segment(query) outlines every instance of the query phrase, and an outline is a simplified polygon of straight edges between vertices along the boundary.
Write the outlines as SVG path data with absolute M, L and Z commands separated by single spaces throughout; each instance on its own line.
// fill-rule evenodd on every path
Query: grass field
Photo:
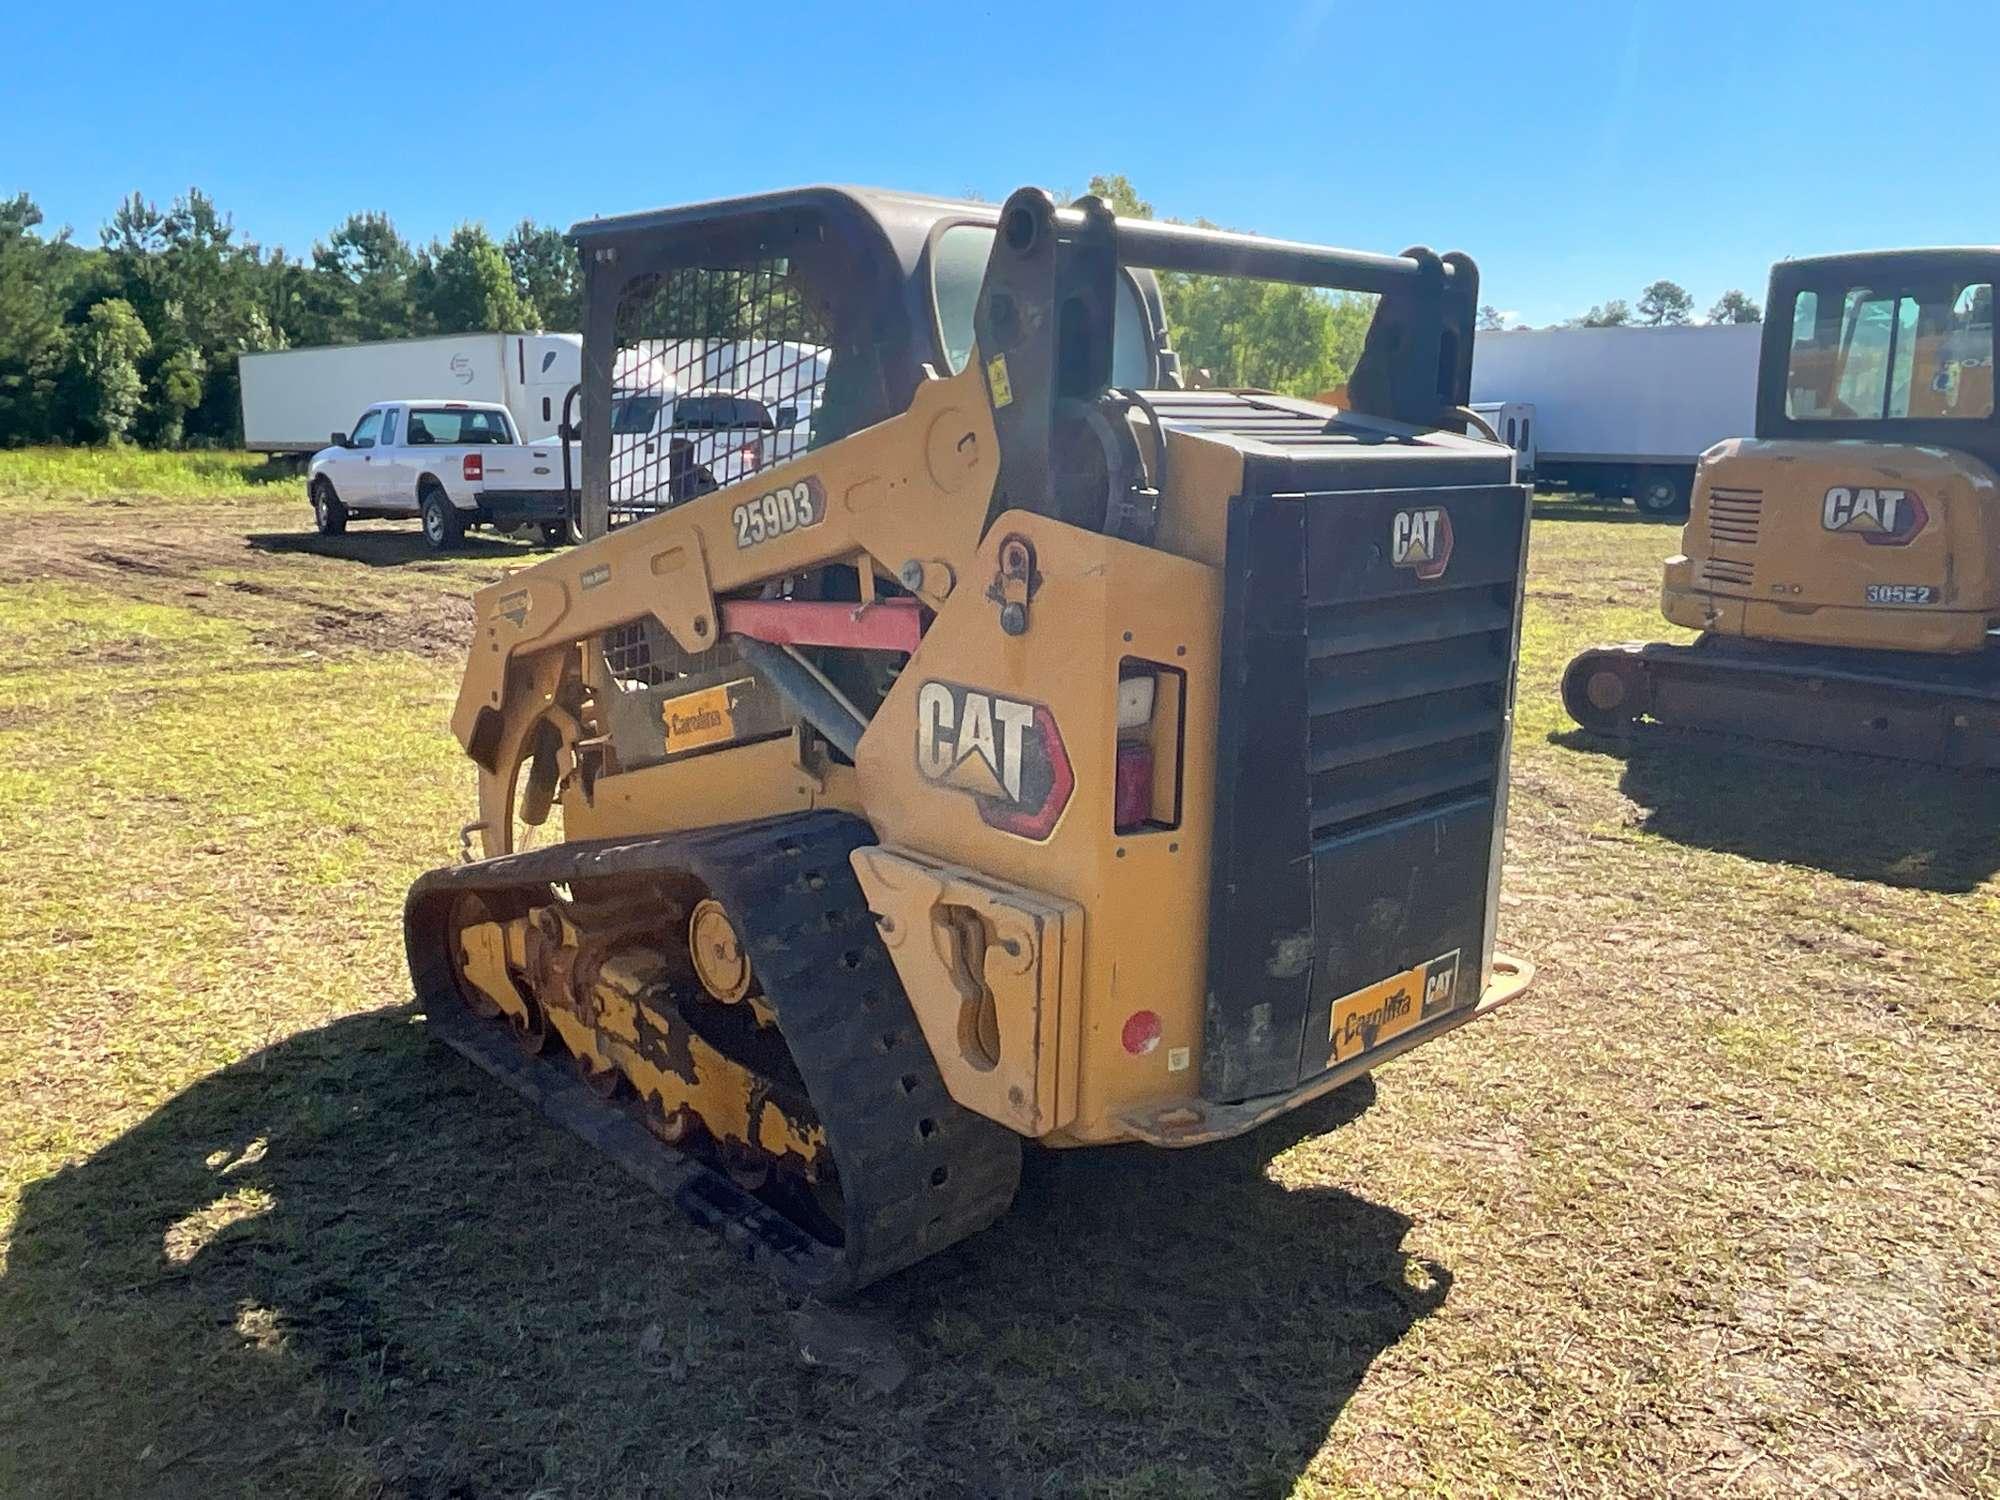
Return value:
M 9 516 L 47 506 L 98 503 L 120 506 L 175 504 L 215 505 L 255 498 L 296 497 L 301 483 L 296 475 L 264 455 L 232 451 L 162 451 L 122 447 L 0 449 L 0 505 Z
M 82 486 L 0 458 L 0 835 L 13 891 L 0 970 L 0 1494 L 1323 1496 L 1349 1493 L 2000 1494 L 2000 906 L 2000 797 L 1993 784 L 1875 766 L 1811 768 L 1612 747 L 1569 733 L 1552 693 L 1563 660 L 1583 642 L 1660 634 L 1652 601 L 1671 528 L 1545 504 L 1535 530 L 1501 940 L 1541 965 L 1526 1000 L 1259 1134 L 1190 1155 L 1119 1151 L 1032 1158 L 1017 1209 L 993 1231 L 870 1292 L 858 1311 L 911 1369 L 893 1395 L 799 1357 L 798 1308 L 628 1180 L 426 1039 L 408 1004 L 398 922 L 408 880 L 452 855 L 473 782 L 445 727 L 475 585 L 531 553 L 504 541 L 435 561 L 409 528 L 365 526 L 335 544 L 310 538 L 299 484 L 176 489 L 142 478 Z

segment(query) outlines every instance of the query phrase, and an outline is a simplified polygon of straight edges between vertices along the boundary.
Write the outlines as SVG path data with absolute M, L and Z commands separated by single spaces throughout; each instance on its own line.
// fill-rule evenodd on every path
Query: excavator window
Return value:
M 1801 290 L 1795 298 L 1786 392 L 1786 415 L 1795 420 L 1987 419 L 1993 415 L 1993 329 L 1991 284 L 1944 282 L 1905 286 L 1860 285 Z

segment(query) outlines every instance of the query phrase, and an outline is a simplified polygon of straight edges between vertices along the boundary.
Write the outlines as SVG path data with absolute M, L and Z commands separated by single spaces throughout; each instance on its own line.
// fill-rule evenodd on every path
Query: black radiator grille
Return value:
M 1492 792 L 1511 658 L 1512 582 L 1406 592 L 1372 600 L 1318 605 L 1309 609 L 1309 765 L 1311 773 L 1311 831 L 1315 839 L 1336 837 L 1456 798 Z
M 1503 800 L 1527 492 L 1516 485 L 1412 486 L 1371 490 L 1245 496 L 1231 502 L 1226 565 L 1203 1093 L 1227 1100 L 1285 1088 L 1329 1065 L 1329 1028 L 1339 1003 L 1415 966 L 1453 960 L 1473 987 L 1482 971 L 1489 886 Z M 1411 556 L 1413 535 L 1428 549 Z

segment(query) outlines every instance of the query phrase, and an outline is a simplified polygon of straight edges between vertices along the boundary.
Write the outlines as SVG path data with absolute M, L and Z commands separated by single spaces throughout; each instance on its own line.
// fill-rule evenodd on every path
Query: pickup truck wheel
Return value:
M 313 507 L 316 532 L 323 536 L 338 536 L 345 533 L 349 517 L 346 507 L 339 499 L 330 482 L 322 478 L 313 483 L 310 499 Z
M 463 538 L 465 522 L 442 488 L 426 489 L 420 500 L 420 517 L 426 542 L 432 551 L 446 551 L 457 547 Z
M 553 547 L 566 544 L 570 539 L 569 523 L 565 520 L 540 522 L 538 526 L 539 535 L 544 545 Z

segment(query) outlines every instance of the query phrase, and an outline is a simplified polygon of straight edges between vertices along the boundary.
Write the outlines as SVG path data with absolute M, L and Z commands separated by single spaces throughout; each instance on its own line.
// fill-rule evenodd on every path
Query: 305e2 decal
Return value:
M 946 681 L 922 682 L 917 694 L 916 765 L 924 779 L 971 795 L 987 825 L 1037 841 L 1049 838 L 1074 788 L 1074 774 L 1053 715 L 1043 704 L 1013 699 Z

